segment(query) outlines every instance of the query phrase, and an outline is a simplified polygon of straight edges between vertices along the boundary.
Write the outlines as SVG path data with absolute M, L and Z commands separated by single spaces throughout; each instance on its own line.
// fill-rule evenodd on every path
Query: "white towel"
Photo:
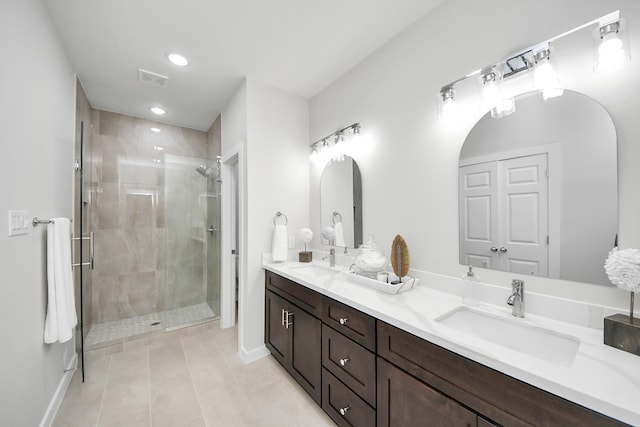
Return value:
M 288 240 L 287 229 L 285 225 L 277 224 L 274 229 L 272 245 L 272 257 L 273 261 L 286 261 L 288 257 Z
M 73 335 L 73 329 L 77 323 L 71 259 L 70 220 L 66 218 L 54 218 L 52 223 L 47 224 L 47 282 L 48 294 L 47 311 L 45 323 L 44 338 L 44 343 L 65 342 L 71 339 Z
M 342 222 L 337 222 L 339 223 L 334 224 L 335 242 L 335 246 L 344 247 L 346 247 L 344 235 L 344 231 Z

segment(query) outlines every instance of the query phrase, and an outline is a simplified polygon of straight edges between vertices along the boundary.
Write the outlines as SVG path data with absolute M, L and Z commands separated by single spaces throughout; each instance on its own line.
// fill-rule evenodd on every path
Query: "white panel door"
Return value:
M 495 246 L 499 240 L 498 211 L 497 161 L 459 167 L 460 221 L 460 263 L 464 265 L 472 265 L 476 267 L 495 269 L 499 268 L 499 253 L 495 251 Z
M 547 158 L 546 154 L 535 155 L 505 160 L 498 162 L 498 174 L 500 221 L 500 270 L 522 274 L 548 277 L 548 199 Z

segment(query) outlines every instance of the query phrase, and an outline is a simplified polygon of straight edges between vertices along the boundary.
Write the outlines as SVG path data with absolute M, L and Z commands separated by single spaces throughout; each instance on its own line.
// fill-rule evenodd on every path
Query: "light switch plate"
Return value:
M 9 231 L 8 235 L 12 236 L 28 234 L 30 230 L 31 225 L 29 212 L 21 210 L 8 210 L 8 225 Z
M 295 236 L 289 236 L 288 239 L 288 248 L 290 249 L 294 249 L 295 247 Z

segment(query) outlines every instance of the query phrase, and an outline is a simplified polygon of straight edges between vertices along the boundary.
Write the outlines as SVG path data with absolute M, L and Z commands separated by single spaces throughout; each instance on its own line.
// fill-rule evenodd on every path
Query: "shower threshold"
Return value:
M 196 305 L 139 316 L 131 318 L 97 324 L 93 324 L 84 342 L 85 351 L 93 350 L 104 347 L 147 336 L 160 334 L 166 331 L 171 331 L 213 320 L 217 316 L 205 302 Z

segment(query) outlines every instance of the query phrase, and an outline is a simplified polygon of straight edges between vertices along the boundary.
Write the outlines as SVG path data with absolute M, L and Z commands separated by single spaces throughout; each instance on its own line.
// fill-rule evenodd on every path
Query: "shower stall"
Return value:
M 207 166 L 208 159 L 171 155 L 165 157 L 166 251 L 166 275 L 165 280 L 167 301 L 164 328 L 170 328 L 217 316 L 220 310 L 220 258 L 219 254 L 220 240 L 220 190 L 219 165 Z
M 82 197 L 88 230 L 95 234 L 95 268 L 90 272 L 84 307 L 85 351 L 119 343 L 147 335 L 156 334 L 216 318 L 220 313 L 220 166 L 216 158 L 219 148 L 212 145 L 211 131 L 207 133 L 98 110 L 91 110 L 91 138 L 86 138 Z

